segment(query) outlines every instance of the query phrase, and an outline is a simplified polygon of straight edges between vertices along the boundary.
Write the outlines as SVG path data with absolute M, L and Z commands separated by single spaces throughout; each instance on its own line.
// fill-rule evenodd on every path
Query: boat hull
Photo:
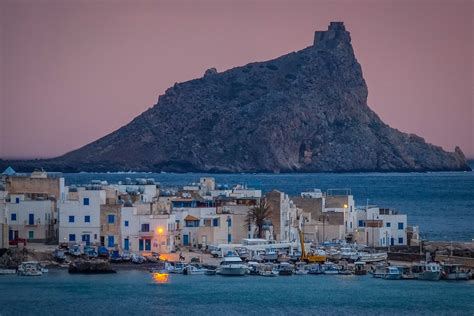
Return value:
M 247 270 L 247 268 L 245 267 L 220 267 L 218 271 L 218 274 L 228 276 L 243 276 L 246 274 Z
M 441 276 L 441 274 L 442 273 L 438 272 L 425 271 L 425 272 L 418 274 L 417 279 L 421 280 L 436 281 L 440 280 Z

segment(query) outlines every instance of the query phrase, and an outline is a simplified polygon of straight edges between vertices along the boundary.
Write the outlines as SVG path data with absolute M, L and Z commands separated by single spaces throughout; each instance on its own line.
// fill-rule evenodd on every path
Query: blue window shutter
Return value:
M 69 241 L 75 241 L 76 239 L 75 238 L 75 234 L 69 234 Z
M 12 213 L 11 216 L 11 221 L 16 221 L 16 213 Z
M 84 218 L 84 221 L 87 223 L 91 222 L 90 221 L 90 216 L 86 215 Z
M 126 220 L 124 223 L 124 226 L 127 227 L 129 226 L 129 221 Z
M 113 224 L 115 220 L 115 216 L 113 214 L 109 214 L 108 217 L 108 222 L 109 224 Z
M 403 228 L 404 230 L 404 223 L 403 222 L 399 222 L 398 225 L 398 229 L 402 230 Z
M 74 223 L 75 221 L 75 220 L 74 216 L 69 216 L 69 223 Z
M 83 198 L 83 205 L 90 205 L 90 201 L 89 198 Z

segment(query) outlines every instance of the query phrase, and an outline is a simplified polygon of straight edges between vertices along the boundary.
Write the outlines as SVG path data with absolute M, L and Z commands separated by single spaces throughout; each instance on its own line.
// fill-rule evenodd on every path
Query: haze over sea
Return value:
M 213 174 L 191 173 L 180 174 L 176 173 L 84 173 L 64 174 L 67 184 L 83 184 L 88 183 L 92 180 L 105 180 L 112 184 L 127 178 L 153 178 L 164 187 L 178 187 L 199 181 L 199 177 L 210 176 L 215 178 L 218 184 L 245 184 L 253 188 L 260 189 L 265 192 L 275 189 L 285 192 L 290 195 L 298 195 L 303 191 L 307 191 L 318 188 L 324 191 L 333 188 L 350 188 L 354 197 L 356 205 L 366 205 L 367 201 L 371 205 L 394 208 L 408 215 L 408 221 L 410 225 L 419 225 L 423 239 L 467 241 L 474 239 L 474 172 L 439 172 L 435 173 L 353 173 L 339 174 L 319 173 L 279 174 Z M 474 161 L 470 161 L 470 165 L 474 170 Z

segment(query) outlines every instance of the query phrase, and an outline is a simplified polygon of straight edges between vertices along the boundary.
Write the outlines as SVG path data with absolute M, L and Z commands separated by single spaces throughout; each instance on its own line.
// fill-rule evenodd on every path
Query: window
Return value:
M 86 215 L 84 218 L 84 222 L 89 223 L 90 223 L 90 216 Z
M 350 223 L 350 226 L 351 230 L 353 225 L 352 224 L 352 220 Z
M 115 220 L 115 216 L 113 214 L 109 214 L 108 217 L 108 222 L 109 224 L 113 224 Z
M 228 218 L 227 221 L 228 227 L 231 227 L 232 226 L 232 222 L 231 218 Z
M 199 227 L 199 222 L 201 221 L 197 220 L 193 221 L 187 220 L 185 222 L 185 227 Z M 213 221 L 214 223 L 214 220 Z
M 399 222 L 398 225 L 398 229 L 400 230 L 404 229 L 404 223 L 403 222 Z
M 69 240 L 70 242 L 74 242 L 76 239 L 76 238 L 75 234 L 69 234 Z
M 219 218 L 214 218 L 213 221 L 213 226 L 215 227 L 219 226 Z
M 124 221 L 124 226 L 127 227 L 129 226 L 129 221 L 127 220 Z
M 386 227 L 391 227 L 391 223 L 389 222 L 387 222 L 386 225 Z
M 17 219 L 16 213 L 12 213 L 11 216 L 11 221 L 16 221 Z
M 34 225 L 34 214 L 31 214 L 30 212 L 29 217 L 28 224 L 30 225 Z
M 141 232 L 149 232 L 150 230 L 150 225 L 148 224 L 142 224 L 141 227 Z
M 28 234 L 28 238 L 30 239 L 34 239 L 34 231 L 29 231 Z
M 231 234 L 228 234 L 228 243 L 231 243 L 232 239 L 232 238 Z
M 74 223 L 75 221 L 75 217 L 73 216 L 69 216 L 69 223 Z
M 15 198 L 15 203 L 18 204 L 20 203 L 20 198 L 16 197 L 18 198 Z
M 363 220 L 359 220 L 358 222 L 358 226 L 361 227 L 365 226 L 364 225 L 364 221 Z
M 403 240 L 404 242 L 403 237 L 399 237 L 398 239 L 398 243 L 401 244 L 403 244 Z
M 83 198 L 83 205 L 90 205 L 90 201 L 89 198 Z

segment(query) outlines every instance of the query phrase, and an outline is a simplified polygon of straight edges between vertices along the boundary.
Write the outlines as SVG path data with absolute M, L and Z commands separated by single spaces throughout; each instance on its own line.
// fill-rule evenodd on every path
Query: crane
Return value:
M 305 250 L 304 240 L 304 236 L 303 231 L 299 228 L 298 227 L 299 239 L 300 237 L 301 250 L 301 254 L 300 261 L 310 263 L 323 263 L 327 260 L 325 255 L 317 255 L 307 254 Z

